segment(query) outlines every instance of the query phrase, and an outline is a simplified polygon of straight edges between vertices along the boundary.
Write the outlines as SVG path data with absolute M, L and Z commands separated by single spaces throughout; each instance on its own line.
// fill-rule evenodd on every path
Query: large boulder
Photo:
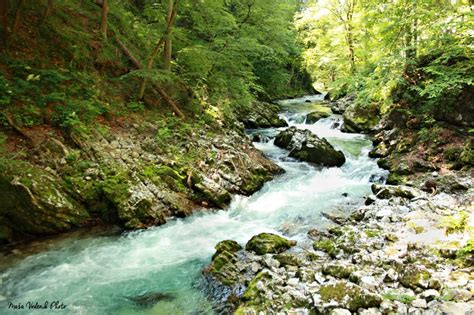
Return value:
M 307 114 L 306 119 L 306 123 L 309 124 L 313 124 L 320 120 L 320 119 L 329 117 L 331 113 L 325 110 L 317 110 Z
M 277 105 L 272 104 L 268 103 L 255 103 L 251 106 L 239 109 L 237 114 L 237 118 L 242 121 L 246 128 L 250 128 L 252 129 L 257 128 L 284 127 L 288 126 L 287 122 L 283 119 L 278 116 L 280 109 Z
M 21 236 L 52 234 L 66 231 L 70 229 L 85 225 L 90 219 L 89 213 L 85 210 L 83 206 L 74 200 L 64 187 L 63 182 L 54 175 L 28 163 L 10 162 L 0 166 L 0 243 L 13 241 L 14 235 Z
M 289 156 L 303 161 L 326 166 L 342 166 L 345 162 L 345 157 L 342 151 L 337 151 L 326 139 L 318 137 L 308 130 L 300 130 L 295 127 L 291 127 L 277 134 L 274 142 L 276 146 L 290 150 Z
M 246 245 L 245 249 L 248 251 L 253 251 L 259 255 L 263 255 L 269 253 L 279 253 L 283 252 L 296 245 L 296 241 L 286 239 L 282 237 L 275 234 L 269 233 L 262 233 L 252 237 Z
M 354 103 L 348 106 L 343 115 L 344 122 L 343 131 L 347 132 L 351 132 L 358 133 L 358 132 L 367 133 L 372 131 L 379 121 L 378 112 L 378 108 L 371 106 L 361 106 Z

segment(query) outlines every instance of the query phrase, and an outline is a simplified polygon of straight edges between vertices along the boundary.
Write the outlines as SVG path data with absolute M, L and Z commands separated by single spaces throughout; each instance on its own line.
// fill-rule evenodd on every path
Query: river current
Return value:
M 0 274 L 0 314 L 49 314 L 53 313 L 78 314 L 214 314 L 212 306 L 201 288 L 202 278 L 201 270 L 210 262 L 215 246 L 220 240 L 233 239 L 243 245 L 254 235 L 263 232 L 277 233 L 296 240 L 301 244 L 309 243 L 306 234 L 309 229 L 330 223 L 321 215 L 321 211 L 346 210 L 362 203 L 364 196 L 370 193 L 371 180 L 379 180 L 385 176 L 385 172 L 377 167 L 376 161 L 367 157 L 372 144 L 365 135 L 344 133 L 340 131 L 341 117 L 333 115 L 310 125 L 305 123 L 306 114 L 313 111 L 321 96 L 309 96 L 304 98 L 281 101 L 282 109 L 281 117 L 287 120 L 290 126 L 310 130 L 318 136 L 326 138 L 333 146 L 343 151 L 347 161 L 341 168 L 321 168 L 287 158 L 288 152 L 273 145 L 273 141 L 253 144 L 287 171 L 267 184 L 258 192 L 249 197 L 235 196 L 227 209 L 201 212 L 184 219 L 173 220 L 163 226 L 120 234 L 106 233 L 64 237 L 44 244 L 45 249 L 1 265 Z M 158 292 L 163 294 L 163 299 L 151 307 L 139 307 L 133 299 L 138 296 Z M 249 135 L 259 134 L 274 136 L 280 129 L 271 129 L 249 130 Z M 63 304 L 66 308 L 50 311 L 50 307 L 53 300 Z M 27 307 L 36 304 L 43 306 L 48 300 L 48 310 L 32 310 Z M 13 305 L 25 308 L 16 310 Z

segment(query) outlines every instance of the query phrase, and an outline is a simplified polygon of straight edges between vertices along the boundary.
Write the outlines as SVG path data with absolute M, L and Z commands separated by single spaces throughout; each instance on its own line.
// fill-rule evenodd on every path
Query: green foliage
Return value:
M 130 111 L 135 112 L 143 112 L 145 108 L 144 104 L 141 102 L 129 102 L 127 106 Z
M 304 57 L 305 64 L 319 85 L 337 94 L 355 92 L 358 105 L 376 103 L 384 114 L 394 102 L 414 108 L 418 113 L 449 112 L 454 108 L 459 97 L 474 81 L 474 65 L 469 33 L 473 26 L 472 12 L 466 1 L 452 3 L 429 0 L 417 1 L 388 2 L 378 0 L 360 1 L 344 1 L 328 0 L 311 3 L 297 16 L 296 23 L 301 39 L 305 46 Z M 353 55 L 354 63 L 350 62 Z
M 405 304 L 409 304 L 414 300 L 417 298 L 414 296 L 409 295 L 400 293 L 392 290 L 384 294 L 383 297 L 384 299 L 392 301 L 398 301 Z
M 5 106 L 10 104 L 11 100 L 11 94 L 13 93 L 9 87 L 9 83 L 1 73 L 0 74 L 0 108 L 2 108 Z
M 444 218 L 441 224 L 445 229 L 446 236 L 447 235 L 458 233 L 461 233 L 467 228 L 469 219 L 469 214 L 465 211 L 460 211 L 458 215 L 454 217 L 452 216 L 448 216 Z
M 474 258 L 474 233 L 469 240 L 467 242 L 465 246 L 463 246 L 459 251 L 458 249 L 457 256 L 460 258 L 466 258 L 470 256 L 472 258 Z

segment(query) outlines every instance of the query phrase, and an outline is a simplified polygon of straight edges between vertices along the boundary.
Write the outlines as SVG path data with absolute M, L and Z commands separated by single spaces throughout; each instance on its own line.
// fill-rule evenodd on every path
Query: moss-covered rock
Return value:
M 237 282 L 240 274 L 236 264 L 238 257 L 235 252 L 237 248 L 233 242 L 234 241 L 223 241 L 216 246 L 216 253 L 213 255 L 211 263 L 205 272 L 210 274 L 224 285 L 231 285 Z
M 328 107 L 328 110 L 323 110 L 323 109 L 311 112 L 312 113 L 307 114 L 306 119 L 306 123 L 309 124 L 313 124 L 320 120 L 322 118 L 326 118 L 330 116 L 330 111 Z
M 62 180 L 51 174 L 37 167 L 27 163 L 21 163 L 17 165 L 1 165 L 0 180 L 0 220 L 11 231 L 21 235 L 34 235 L 51 234 L 66 231 L 74 227 L 85 225 L 90 218 L 89 214 L 80 204 L 76 202 L 64 188 Z
M 332 264 L 327 264 L 323 266 L 322 270 L 323 274 L 332 276 L 336 278 L 342 279 L 349 278 L 350 274 L 355 271 L 355 267 L 350 265 L 346 265 L 334 263 L 330 263 Z
M 343 115 L 344 123 L 343 130 L 347 132 L 363 132 L 367 133 L 371 131 L 376 125 L 379 121 L 379 115 L 377 106 L 363 106 L 357 105 L 353 102 L 346 110 Z
M 389 173 L 386 182 L 388 185 L 400 185 L 405 183 L 406 182 L 406 178 L 402 175 L 400 175 L 396 173 Z
M 279 253 L 281 254 L 277 254 L 274 258 L 280 263 L 280 266 L 297 266 L 301 263 L 300 262 L 296 255 L 295 255 L 288 253 Z
M 260 289 L 260 287 L 263 287 L 266 282 L 271 279 L 271 275 L 266 271 L 261 271 L 252 279 L 248 285 L 246 290 L 242 296 L 242 300 L 250 302 L 250 304 L 255 305 L 264 305 L 268 302 L 266 298 Z
M 418 266 L 412 266 L 405 266 L 401 274 L 399 279 L 400 283 L 406 287 L 413 289 L 421 288 L 428 289 L 431 277 L 430 273 L 426 270 L 423 269 Z
M 316 241 L 313 244 L 313 248 L 316 250 L 323 251 L 327 253 L 332 257 L 335 258 L 339 252 L 339 251 L 336 246 L 335 242 L 329 239 L 324 240 Z
M 215 246 L 216 252 L 213 257 L 213 258 L 225 251 L 232 253 L 238 252 L 238 251 L 242 249 L 242 246 L 237 243 L 236 241 L 230 240 L 225 240 L 220 242 Z
M 382 302 L 382 297 L 376 294 L 373 294 L 365 290 L 359 286 L 351 283 L 341 281 L 336 283 L 321 286 L 319 293 L 323 302 L 328 303 L 332 301 L 343 307 L 355 312 L 360 308 L 366 308 L 379 307 Z
M 280 253 L 287 250 L 292 247 L 296 245 L 296 241 L 289 240 L 275 234 L 269 233 L 262 233 L 252 237 L 246 245 L 245 249 L 247 250 L 256 252 L 259 255 L 263 255 L 269 253 Z
M 369 152 L 369 157 L 374 158 L 380 158 L 385 157 L 389 154 L 389 150 L 387 146 L 384 142 L 381 142 L 374 148 Z

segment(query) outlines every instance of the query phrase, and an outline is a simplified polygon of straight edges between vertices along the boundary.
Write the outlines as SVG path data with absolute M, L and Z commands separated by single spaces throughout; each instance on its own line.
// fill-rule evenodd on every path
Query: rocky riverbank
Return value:
M 369 156 L 379 159 L 378 165 L 389 170 L 388 185 L 372 185 L 373 194 L 365 198 L 365 205 L 321 213 L 333 223 L 329 227 L 309 230 L 306 240 L 298 244 L 281 236 L 263 233 L 255 236 L 246 244 L 238 244 L 229 239 L 218 244 L 212 262 L 204 272 L 210 296 L 224 312 L 243 314 L 471 314 L 474 310 L 474 254 L 472 237 L 474 222 L 474 197 L 472 161 L 472 138 L 464 131 L 465 127 L 440 123 L 430 127 L 426 121 L 417 123 L 415 118 L 395 109 L 383 117 L 367 108 L 361 111 L 353 102 L 353 97 L 349 96 L 330 104 L 334 113 L 342 114 L 344 119 L 343 130 L 347 132 L 363 132 L 372 135 L 374 147 Z M 426 136 L 434 130 L 436 138 Z
M 244 125 L 236 120 L 228 126 L 180 122 L 176 118 L 174 128 L 162 125 L 163 117 L 139 117 L 132 119 L 117 121 L 111 127 L 105 122 L 98 123 L 96 130 L 86 135 L 63 133 L 53 129 L 24 130 L 32 140 L 32 145 L 28 147 L 18 139 L 18 135 L 12 130 L 7 140 L 7 147 L 14 152 L 30 152 L 26 155 L 19 155 L 15 158 L 3 158 L 1 162 L 0 189 L 0 244 L 37 236 L 64 232 L 78 227 L 113 223 L 132 229 L 163 224 L 170 218 L 187 216 L 194 211 L 212 207 L 225 207 L 230 201 L 232 193 L 248 195 L 260 189 L 263 183 L 283 171 L 254 147 L 244 132 Z M 259 127 L 283 124 L 278 116 L 278 107 L 256 104 L 250 116 L 237 114 L 247 124 L 250 118 L 255 120 L 251 125 Z
M 368 199 L 367 204 L 349 213 L 341 212 L 326 213 L 325 216 L 332 219 L 334 225 L 326 230 L 311 230 L 307 233 L 311 243 L 295 245 L 290 241 L 275 235 L 262 234 L 254 237 L 243 249 L 240 245 L 229 241 L 219 243 L 211 264 L 205 273 L 210 281 L 214 299 L 226 305 L 226 309 L 233 306 L 237 314 L 259 314 L 260 310 L 267 314 L 279 313 L 290 314 L 352 314 L 469 314 L 474 308 L 474 289 L 472 245 L 467 246 L 470 231 L 461 229 L 451 232 L 449 222 L 461 221 L 460 210 L 469 218 L 463 225 L 472 227 L 474 193 L 471 188 L 467 193 L 449 194 L 442 190 L 433 195 L 411 187 L 373 185 L 375 196 Z M 464 177 L 463 184 L 472 188 L 472 177 Z

